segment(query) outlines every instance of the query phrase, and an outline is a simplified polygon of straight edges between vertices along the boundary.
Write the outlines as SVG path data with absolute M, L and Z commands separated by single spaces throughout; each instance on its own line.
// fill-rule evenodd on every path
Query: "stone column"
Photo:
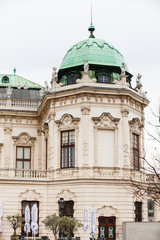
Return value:
M 90 121 L 89 117 L 90 109 L 89 105 L 84 105 L 81 107 L 82 115 L 82 121 L 83 137 L 83 166 L 88 166 L 88 159 L 89 153 L 88 155 L 89 147 L 89 119 Z
M 129 145 L 130 147 L 129 140 L 129 129 L 128 118 L 129 110 L 125 108 L 121 110 L 122 116 L 122 127 L 123 143 L 123 156 L 124 164 L 124 168 L 128 168 L 130 164 L 129 161 Z
M 159 202 L 154 201 L 154 222 L 159 222 L 160 220 L 160 215 Z
M 11 152 L 11 136 L 12 128 L 10 124 L 9 125 L 5 125 L 4 128 L 5 137 L 4 142 L 4 167 L 7 168 L 15 168 L 15 164 L 13 163 L 15 162 L 14 160 L 11 164 L 11 158 L 10 160 Z

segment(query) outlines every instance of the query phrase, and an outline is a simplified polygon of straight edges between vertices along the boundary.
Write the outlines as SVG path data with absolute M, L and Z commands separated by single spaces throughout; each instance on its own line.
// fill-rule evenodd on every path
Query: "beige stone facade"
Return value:
M 42 221 L 47 215 L 55 213 L 59 215 L 59 208 L 58 201 L 61 197 L 66 201 L 74 201 L 74 216 L 83 222 L 83 212 L 86 205 L 89 210 L 88 229 L 85 233 L 81 227 L 76 235 L 84 239 L 90 236 L 90 219 L 91 207 L 95 205 L 96 215 L 97 237 L 99 232 L 98 226 L 99 224 L 98 220 L 100 216 L 109 217 L 115 217 L 116 221 L 115 227 L 116 237 L 117 240 L 122 239 L 122 222 L 134 221 L 135 217 L 135 201 L 142 201 L 142 220 L 147 222 L 147 201 L 146 197 L 139 199 L 130 192 L 128 180 L 130 176 L 139 181 L 146 181 L 146 174 L 133 168 L 132 135 L 133 133 L 139 136 L 139 153 L 142 157 L 144 153 L 144 108 L 148 105 L 148 100 L 140 93 L 131 88 L 126 81 L 125 75 L 118 81 L 113 84 L 109 83 L 105 84 L 92 81 L 86 73 L 77 84 L 64 86 L 57 83 L 52 86 L 52 90 L 48 93 L 44 94 L 43 98 L 36 103 L 31 100 L 24 102 L 9 98 L 0 100 L 0 199 L 3 205 L 2 224 L 2 240 L 9 240 L 12 231 L 6 218 L 9 214 L 22 213 L 22 201 L 39 201 L 39 236 L 47 235 L 53 240 L 53 234 L 46 230 Z M 63 168 L 61 161 L 62 156 L 61 149 L 61 132 L 73 130 L 75 134 L 75 163 L 74 167 Z M 17 169 L 17 147 L 30 147 L 30 167 L 27 169 Z M 139 164 L 144 165 L 143 160 Z M 20 228 L 18 232 L 20 235 Z

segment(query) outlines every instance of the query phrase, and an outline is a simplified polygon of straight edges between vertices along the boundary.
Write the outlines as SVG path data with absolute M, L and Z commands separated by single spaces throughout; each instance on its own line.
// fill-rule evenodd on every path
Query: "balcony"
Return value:
M 27 111 L 36 111 L 39 106 L 41 102 L 41 100 L 27 100 L 17 99 L 13 99 L 7 98 L 9 99 L 0 98 L 0 108 L 5 110 L 7 109 L 18 110 L 18 109 L 25 110 L 27 109 Z
M 106 179 L 113 180 L 120 180 L 128 182 L 130 181 L 130 179 L 142 182 L 146 182 L 146 176 L 142 172 L 129 169 L 116 168 L 112 168 L 94 167 L 95 168 L 87 167 L 75 168 L 77 167 L 73 168 L 59 169 L 42 170 L 28 169 L 29 170 L 21 169 L 0 169 L 0 180 L 19 180 L 24 181 L 22 180 L 33 181 L 43 181 L 64 180 L 91 179 L 102 179 L 108 180 Z
M 28 169 L 30 170 L 20 169 L 22 170 L 18 169 L 0 169 L 0 179 L 3 180 L 1 179 L 8 180 L 13 180 L 11 179 L 17 180 L 21 179 L 22 181 L 22 179 L 29 180 L 43 181 L 48 180 L 48 171 L 44 170 L 36 170 Z

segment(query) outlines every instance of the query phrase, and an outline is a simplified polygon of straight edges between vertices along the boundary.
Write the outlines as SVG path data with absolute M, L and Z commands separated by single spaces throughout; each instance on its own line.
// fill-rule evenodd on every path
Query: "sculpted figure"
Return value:
M 142 84 L 140 78 L 141 80 L 142 75 L 141 75 L 138 73 L 136 80 L 136 89 L 141 89 L 142 88 Z
M 88 73 L 89 69 L 89 67 L 88 60 L 85 60 L 84 63 L 84 72 Z
M 52 76 L 53 79 L 57 79 L 58 74 L 57 76 L 57 70 L 56 72 L 57 68 L 55 67 L 53 67 L 53 71 Z
M 125 75 L 125 63 L 122 63 L 121 70 L 121 74 L 124 75 Z

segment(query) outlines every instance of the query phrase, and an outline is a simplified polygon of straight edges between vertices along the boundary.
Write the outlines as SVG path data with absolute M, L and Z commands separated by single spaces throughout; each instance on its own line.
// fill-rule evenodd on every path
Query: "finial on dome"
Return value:
M 93 30 L 94 32 L 95 28 L 92 24 L 92 4 L 91 7 L 91 24 L 88 29 L 89 32 L 90 30 L 90 34 L 89 38 L 95 38 L 94 34 L 93 36 Z

